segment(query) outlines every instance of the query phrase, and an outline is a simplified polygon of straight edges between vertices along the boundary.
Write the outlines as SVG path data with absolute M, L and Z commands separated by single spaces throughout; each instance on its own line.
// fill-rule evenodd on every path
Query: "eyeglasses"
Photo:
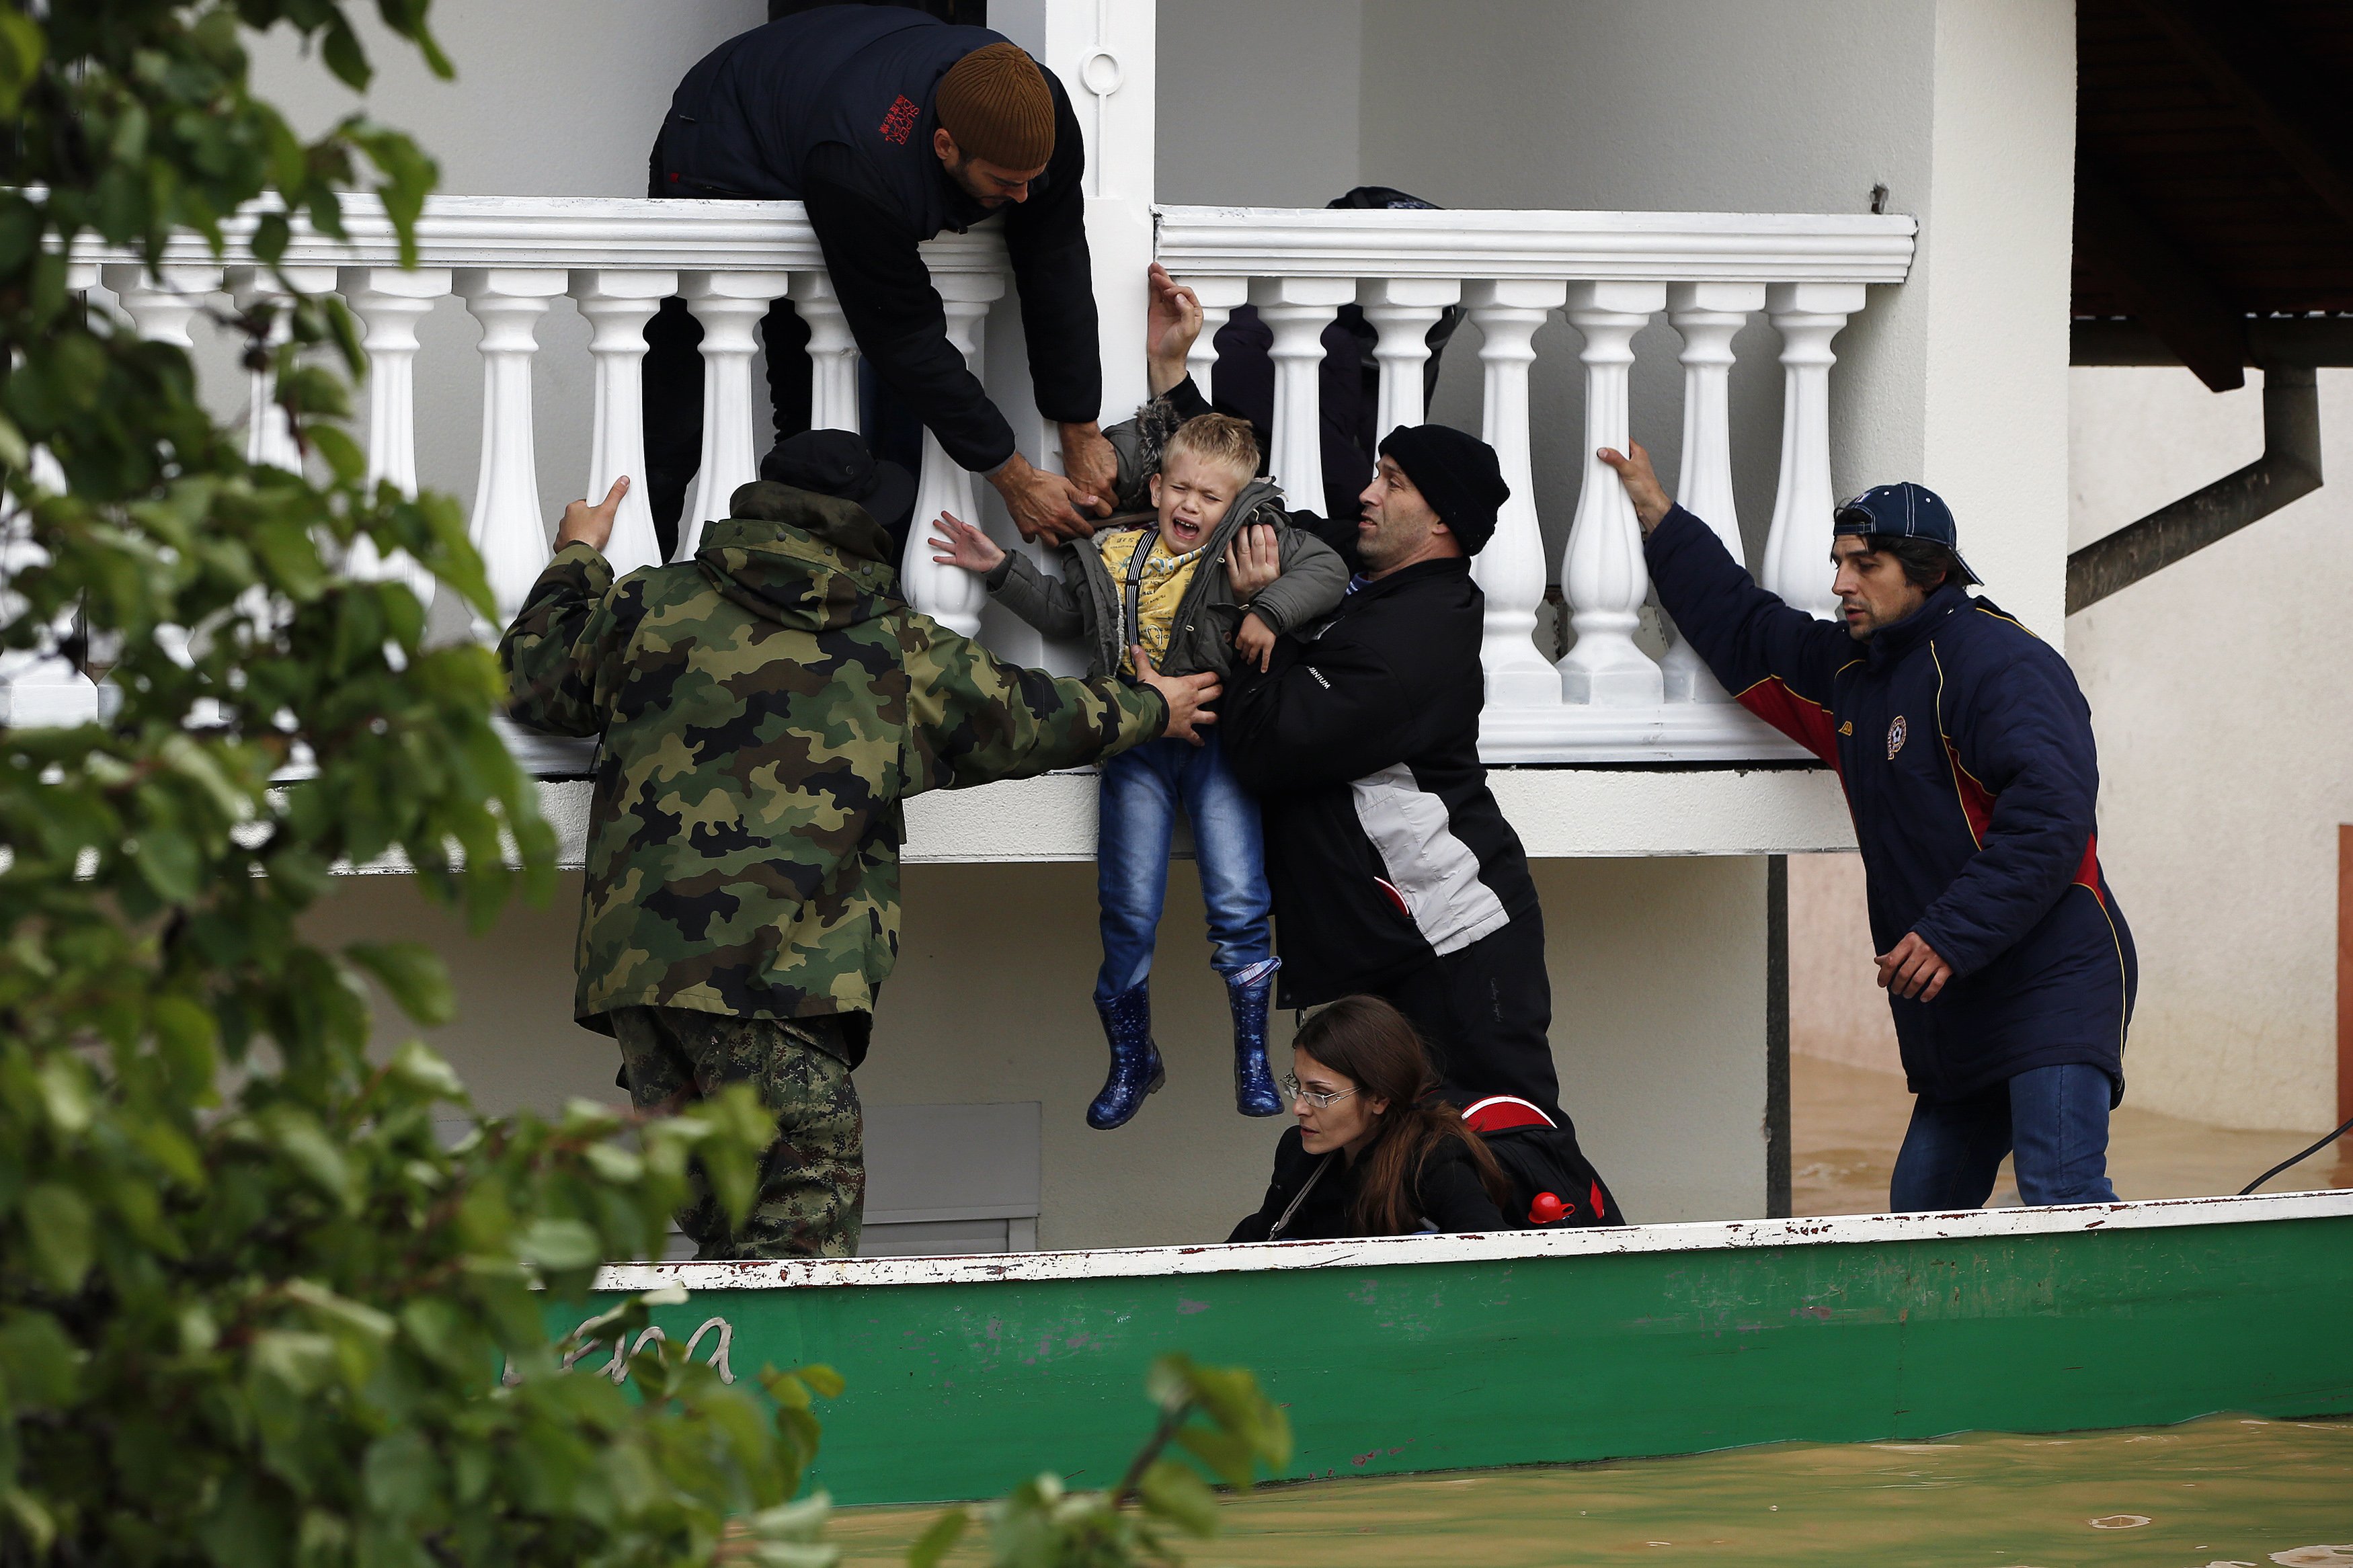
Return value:
M 1294 1075 L 1286 1074 L 1282 1077 L 1280 1083 L 1287 1100 L 1294 1103 L 1303 1099 L 1320 1109 L 1327 1109 L 1334 1104 L 1357 1092 L 1355 1089 L 1330 1093 L 1315 1091 L 1303 1089 Z

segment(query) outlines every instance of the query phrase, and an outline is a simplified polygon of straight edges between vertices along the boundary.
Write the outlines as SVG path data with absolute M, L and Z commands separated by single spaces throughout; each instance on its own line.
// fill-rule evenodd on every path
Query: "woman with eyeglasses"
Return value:
M 1273 1177 L 1261 1209 L 1237 1226 L 1229 1239 L 1237 1242 L 1512 1229 L 1513 1189 L 1492 1152 L 1450 1103 L 1437 1098 L 1438 1080 L 1420 1037 L 1398 1009 L 1377 996 L 1342 997 L 1308 1020 L 1294 1039 L 1293 1071 L 1282 1081 L 1298 1124 L 1278 1142 Z

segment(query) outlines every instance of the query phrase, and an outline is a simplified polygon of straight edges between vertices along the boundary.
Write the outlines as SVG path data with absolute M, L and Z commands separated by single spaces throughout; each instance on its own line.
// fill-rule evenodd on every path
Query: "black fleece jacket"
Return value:
M 1228 1237 L 1229 1242 L 1349 1238 L 1364 1234 L 1349 1215 L 1359 1189 L 1360 1168 L 1335 1151 L 1320 1155 L 1306 1152 L 1300 1130 L 1295 1126 L 1285 1132 L 1277 1146 L 1273 1175 L 1260 1210 L 1240 1221 Z M 1461 1144 L 1449 1138 L 1431 1150 L 1413 1184 L 1411 1205 L 1430 1228 L 1442 1233 L 1482 1233 L 1518 1229 L 1497 1209 Z M 1270 1233 L 1312 1176 L 1315 1180 L 1277 1237 Z
M 1261 799 L 1265 821 L 1265 864 L 1276 910 L 1282 1005 L 1316 1005 L 1462 949 L 1538 907 L 1523 847 L 1489 789 L 1477 748 L 1484 685 L 1480 658 L 1484 601 L 1464 558 L 1422 562 L 1356 587 L 1327 621 L 1280 639 L 1267 673 L 1245 662 L 1231 675 L 1219 725 L 1221 741 L 1239 779 Z

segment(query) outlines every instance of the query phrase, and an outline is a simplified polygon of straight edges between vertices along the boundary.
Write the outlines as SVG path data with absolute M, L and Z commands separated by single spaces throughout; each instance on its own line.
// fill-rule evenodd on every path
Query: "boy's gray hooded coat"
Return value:
M 1340 556 L 1322 541 L 1290 526 L 1279 487 L 1259 479 L 1243 488 L 1205 544 L 1206 556 L 1195 571 L 1175 617 L 1162 674 L 1229 673 L 1236 657 L 1233 639 L 1244 612 L 1255 612 L 1277 635 L 1294 629 L 1333 610 L 1345 592 L 1349 571 Z M 1123 650 L 1118 647 L 1121 590 L 1091 539 L 1060 547 L 1066 577 L 1059 581 L 1043 573 L 1024 554 L 1013 551 L 984 581 L 1009 609 L 1051 639 L 1087 638 L 1093 676 L 1117 672 Z M 1149 509 L 1149 477 L 1159 470 L 1164 447 L 1183 419 L 1165 397 L 1145 405 L 1136 417 L 1106 432 L 1118 458 L 1117 500 L 1122 513 Z M 1275 527 L 1282 574 L 1247 605 L 1237 603 L 1225 564 L 1226 549 L 1243 525 L 1262 523 Z

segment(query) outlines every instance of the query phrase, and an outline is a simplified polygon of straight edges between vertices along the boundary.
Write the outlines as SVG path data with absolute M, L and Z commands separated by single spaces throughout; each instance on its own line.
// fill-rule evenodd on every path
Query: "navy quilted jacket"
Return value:
M 1921 612 L 1859 644 L 1841 624 L 1815 619 L 1758 587 L 1704 523 L 1676 507 L 1645 542 L 1661 604 L 1725 688 L 1747 708 L 1834 766 L 1845 789 L 1864 864 L 1873 943 L 1884 953 L 1915 931 L 1954 967 L 1954 978 L 1932 1003 L 1889 997 L 1910 1088 L 1936 1100 L 1959 1098 L 2031 1068 L 2073 1062 L 2103 1068 L 2122 1095 L 2122 1051 L 2138 976 L 2132 935 L 2100 869 L 2094 825 L 2098 774 L 2088 707 L 2062 656 L 1987 600 L 1950 584 L 1932 593 Z

